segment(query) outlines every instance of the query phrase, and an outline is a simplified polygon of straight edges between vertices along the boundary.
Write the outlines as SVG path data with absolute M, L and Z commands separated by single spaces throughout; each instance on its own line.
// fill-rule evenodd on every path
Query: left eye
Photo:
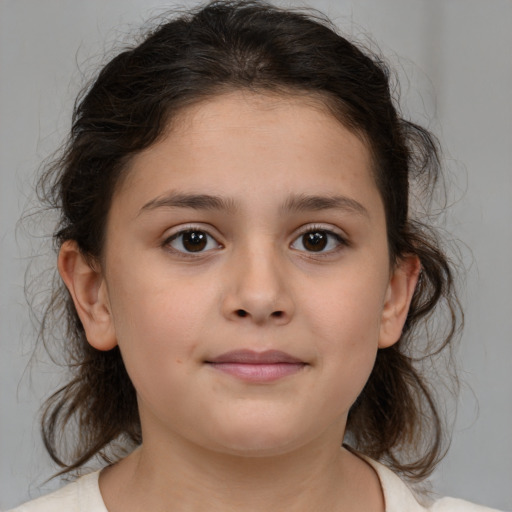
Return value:
M 204 231 L 191 229 L 177 233 L 167 240 L 166 245 L 168 245 L 177 251 L 185 253 L 198 253 L 207 251 L 221 247 L 219 244 L 211 235 Z
M 311 252 L 328 252 L 334 250 L 344 243 L 343 239 L 338 235 L 328 230 L 314 229 L 301 234 L 291 245 L 292 248 L 297 250 Z

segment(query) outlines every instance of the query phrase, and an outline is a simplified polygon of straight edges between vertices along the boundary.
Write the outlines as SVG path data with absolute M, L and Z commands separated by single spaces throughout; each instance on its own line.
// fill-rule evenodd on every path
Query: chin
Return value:
M 227 455 L 248 458 L 263 458 L 279 456 L 291 452 L 298 446 L 289 439 L 281 440 L 263 438 L 260 436 L 256 439 L 239 439 L 235 441 L 232 440 L 224 445 L 219 446 L 219 450 Z

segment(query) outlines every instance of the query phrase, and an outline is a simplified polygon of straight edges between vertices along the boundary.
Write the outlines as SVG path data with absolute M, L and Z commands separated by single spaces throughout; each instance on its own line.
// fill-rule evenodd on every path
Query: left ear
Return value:
M 416 255 L 406 255 L 399 260 L 394 269 L 390 278 L 383 308 L 381 320 L 379 341 L 378 348 L 388 348 L 399 340 L 409 309 L 411 300 L 420 274 L 421 266 L 419 259 Z

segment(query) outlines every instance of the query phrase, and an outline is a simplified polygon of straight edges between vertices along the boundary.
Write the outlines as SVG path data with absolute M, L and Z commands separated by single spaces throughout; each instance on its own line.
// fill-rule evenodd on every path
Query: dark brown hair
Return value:
M 72 239 L 91 262 L 100 260 L 104 243 L 106 219 L 114 191 L 132 156 L 156 142 L 179 111 L 194 103 L 226 91 L 238 89 L 285 94 L 308 94 L 320 99 L 341 122 L 363 138 L 372 152 L 375 179 L 385 206 L 390 259 L 393 264 L 406 254 L 417 254 L 422 264 L 421 274 L 400 341 L 389 348 L 380 350 L 370 379 L 348 415 L 347 440 L 356 449 L 415 479 L 430 474 L 443 452 L 443 421 L 422 371 L 422 363 L 448 346 L 457 330 L 458 309 L 451 267 L 433 230 L 411 217 L 408 203 L 410 182 L 423 183 L 429 191 L 436 183 L 440 167 L 436 140 L 428 131 L 402 118 L 390 92 L 390 73 L 382 60 L 343 38 L 322 15 L 280 9 L 259 1 L 218 1 L 177 17 L 167 17 L 138 45 L 124 50 L 109 62 L 75 104 L 71 134 L 64 150 L 42 176 L 39 189 L 45 201 L 60 212 L 60 219 L 54 235 L 57 251 L 63 242 Z M 135 392 L 117 348 L 103 353 L 90 346 L 67 290 L 59 282 L 45 313 L 41 331 L 43 340 L 48 340 L 58 318 L 66 322 L 65 353 L 73 378 L 46 401 L 42 422 L 43 437 L 50 456 L 67 471 L 79 468 L 95 455 L 109 453 L 115 443 L 127 447 L 141 443 L 141 432 Z M 447 312 L 447 329 L 441 338 L 429 337 L 423 325 L 441 305 Z M 74 432 L 70 450 L 64 450 L 65 431 Z

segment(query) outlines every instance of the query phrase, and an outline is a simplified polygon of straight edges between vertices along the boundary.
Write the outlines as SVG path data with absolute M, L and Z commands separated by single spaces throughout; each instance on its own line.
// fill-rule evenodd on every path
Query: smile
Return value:
M 300 372 L 308 364 L 284 352 L 272 350 L 259 353 L 248 350 L 238 350 L 226 353 L 206 362 L 210 366 L 214 369 L 248 382 L 271 382 Z

